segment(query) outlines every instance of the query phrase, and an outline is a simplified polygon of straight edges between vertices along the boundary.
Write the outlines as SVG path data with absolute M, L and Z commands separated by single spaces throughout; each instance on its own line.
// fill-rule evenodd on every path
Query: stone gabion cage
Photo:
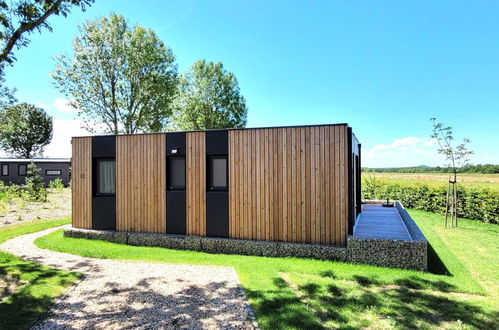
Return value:
M 259 241 L 238 239 L 162 234 L 111 231 L 70 228 L 63 231 L 66 237 L 104 240 L 117 243 L 138 246 L 153 246 L 174 249 L 200 251 L 210 253 L 249 255 L 272 257 L 294 257 L 359 263 L 398 268 L 421 270 L 427 270 L 427 241 L 423 234 L 400 203 L 396 201 L 395 205 L 411 236 L 411 240 L 401 240 L 358 238 L 348 235 L 346 247 L 341 247 L 324 245 L 268 241 Z

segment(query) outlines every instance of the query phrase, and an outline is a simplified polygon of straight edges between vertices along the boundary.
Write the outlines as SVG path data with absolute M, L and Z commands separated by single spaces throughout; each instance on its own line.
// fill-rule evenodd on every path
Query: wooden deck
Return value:
M 355 227 L 353 236 L 357 238 L 389 239 L 396 240 L 411 240 L 411 237 L 403 221 L 395 207 L 383 207 L 380 205 L 369 205 L 367 204 L 362 206 L 362 211 Z

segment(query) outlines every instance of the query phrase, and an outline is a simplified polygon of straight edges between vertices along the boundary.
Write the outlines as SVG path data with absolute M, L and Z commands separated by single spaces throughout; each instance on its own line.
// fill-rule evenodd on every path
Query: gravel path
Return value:
M 234 269 L 230 267 L 153 263 L 87 258 L 69 254 L 41 249 L 35 246 L 33 241 L 37 238 L 48 234 L 59 227 L 14 238 L 0 245 L 0 249 L 18 256 L 24 259 L 41 263 L 55 268 L 79 272 L 85 274 L 85 278 L 68 292 L 62 299 L 55 304 L 48 319 L 35 326 L 35 329 L 71 328 L 142 329 L 150 328 L 177 329 L 181 328 L 198 329 L 230 328 L 249 329 L 254 328 L 254 323 L 250 320 L 248 306 Z

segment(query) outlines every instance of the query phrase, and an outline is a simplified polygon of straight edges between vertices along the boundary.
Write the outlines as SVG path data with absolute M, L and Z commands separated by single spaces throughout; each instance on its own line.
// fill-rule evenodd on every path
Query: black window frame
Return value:
M 18 176 L 27 176 L 27 168 L 28 164 L 24 163 L 25 164 L 18 164 Z M 25 168 L 25 173 L 23 174 L 22 175 L 20 169 L 22 166 L 26 167 Z
M 112 157 L 107 157 L 105 158 L 94 158 L 93 161 L 92 182 L 93 180 L 93 196 L 96 197 L 115 197 L 116 195 L 116 159 Z M 100 161 L 113 161 L 115 164 L 115 186 L 114 193 L 103 193 L 98 191 L 99 183 L 99 167 L 98 165 Z
M 1 163 L 0 170 L 0 176 L 9 176 L 10 168 L 9 169 L 9 164 L 3 163 L 2 165 Z M 7 168 L 7 172 L 5 175 L 3 169 L 6 167 Z
M 48 176 L 62 176 L 62 169 L 46 169 L 45 171 L 45 175 Z M 48 174 L 49 171 L 57 171 L 60 173 L 58 174 Z
M 206 175 L 207 191 L 210 192 L 224 192 L 228 191 L 229 181 L 229 175 L 228 166 L 229 168 L 228 159 L 228 155 L 211 155 L 207 156 L 207 177 Z M 226 171 L 226 184 L 224 187 L 218 186 L 214 186 L 213 183 L 213 165 L 212 160 L 216 160 L 214 159 L 223 159 L 225 160 L 226 168 L 225 173 Z
M 167 190 L 170 191 L 186 191 L 186 157 L 183 155 L 170 155 L 168 158 L 168 165 L 167 186 Z M 171 175 L 172 175 L 171 168 L 172 168 L 171 164 L 173 159 L 183 159 L 184 165 L 184 175 L 183 186 L 172 186 L 172 182 Z

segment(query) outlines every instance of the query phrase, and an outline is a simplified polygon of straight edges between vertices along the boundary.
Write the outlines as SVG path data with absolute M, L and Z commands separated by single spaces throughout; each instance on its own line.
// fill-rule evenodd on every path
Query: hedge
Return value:
M 447 186 L 443 184 L 415 183 L 409 183 L 391 182 L 374 178 L 367 178 L 363 180 L 362 189 L 362 199 L 396 200 L 400 200 L 405 207 L 437 213 L 445 214 L 445 202 L 447 190 Z M 458 204 L 457 211 L 459 217 L 477 220 L 490 223 L 499 223 L 499 192 L 489 188 L 475 187 L 471 188 L 458 185 L 457 198 L 458 196 Z

